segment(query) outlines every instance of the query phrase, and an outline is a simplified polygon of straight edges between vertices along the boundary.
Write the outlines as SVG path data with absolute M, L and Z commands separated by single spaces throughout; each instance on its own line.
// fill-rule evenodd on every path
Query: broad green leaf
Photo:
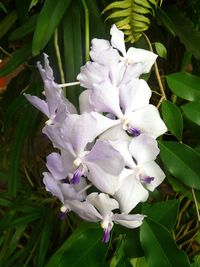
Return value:
M 71 0 L 57 0 L 59 1 L 46 0 L 43 6 L 38 18 L 36 27 L 33 38 L 32 49 L 32 53 L 34 56 L 38 54 L 46 45 L 54 33 L 54 32 L 62 18 L 65 12 L 69 6 L 71 2 Z
M 15 9 L 14 11 L 10 12 L 2 21 L 1 19 L 0 26 L 0 38 L 2 38 L 9 30 L 16 21 L 17 19 L 17 13 Z
M 36 15 L 31 16 L 22 26 L 16 29 L 10 34 L 9 39 L 10 41 L 11 39 L 11 41 L 20 39 L 34 31 L 38 17 L 37 13 Z
M 154 43 L 156 50 L 157 54 L 162 58 L 167 59 L 167 50 L 165 46 L 161 43 L 160 42 L 156 42 Z
M 144 250 L 146 259 L 149 267 L 177 267 L 179 266 L 184 267 L 190 267 L 190 263 L 188 258 L 186 254 L 177 247 L 173 239 L 167 229 L 152 220 L 146 218 L 143 223 L 141 227 L 140 236 L 141 243 Z
M 177 73 L 170 74 L 165 76 L 167 81 L 167 83 L 171 91 L 176 95 L 184 99 L 191 101 L 196 101 L 200 100 L 200 78 L 194 75 L 188 73 L 179 72 Z
M 172 134 L 177 137 L 178 141 L 182 139 L 183 123 L 182 115 L 179 109 L 176 105 L 171 102 L 167 100 L 164 100 L 162 103 L 162 116 L 167 127 Z
M 25 62 L 31 55 L 31 46 L 30 44 L 26 44 L 15 52 L 14 52 L 12 56 L 9 60 L 3 67 L 0 71 L 0 76 L 5 76 L 9 74 L 10 72 L 14 71 L 17 67 Z
M 192 102 L 188 103 L 182 106 L 181 107 L 183 111 L 187 118 L 194 122 L 195 123 L 200 126 L 200 102 Z
M 158 8 L 156 14 L 157 17 L 162 23 L 170 33 L 174 36 L 175 36 L 174 27 L 174 26 L 171 20 L 168 16 L 164 11 L 163 8 Z
M 179 179 L 185 184 L 192 188 L 199 189 L 200 189 L 200 154 L 195 151 L 195 150 L 188 146 L 187 145 L 176 142 L 168 141 L 161 141 L 159 142 L 160 152 L 161 158 L 165 166 L 172 175 Z
M 1 1 L 0 4 L 0 9 L 4 11 L 6 13 L 8 13 L 5 7 Z
M 177 216 L 179 207 L 179 201 L 177 200 L 169 200 L 167 201 L 157 202 L 157 203 L 150 205 L 148 204 L 143 206 L 142 210 L 142 214 L 144 214 L 155 221 L 158 222 L 164 226 L 170 231 L 172 230 L 176 221 Z
M 145 257 L 141 257 L 139 258 L 135 258 L 130 260 L 130 261 L 132 264 L 132 266 L 137 267 L 149 267 L 147 264 Z
M 183 15 L 177 7 L 173 6 L 169 6 L 165 8 L 163 8 L 163 11 L 168 17 L 171 22 L 172 27 L 174 32 L 179 38 L 181 42 L 185 45 L 186 49 L 192 53 L 196 59 L 200 59 L 200 49 L 199 51 L 200 43 L 200 31 L 196 30 L 193 23 L 187 18 Z
M 94 223 L 86 223 L 82 223 L 54 254 L 52 256 L 49 261 L 45 267 L 56 267 L 54 266 L 61 267 L 68 266 L 72 267 L 77 266 L 77 267 L 82 266 L 86 263 L 85 267 L 86 266 L 93 266 L 92 267 L 96 266 L 103 267 L 103 260 L 107 247 L 106 245 L 101 243 L 102 231 L 98 225 Z M 82 261 L 80 260 L 82 256 Z M 88 265 L 87 264 L 88 261 Z
M 80 71 L 80 67 L 83 62 L 82 57 L 83 53 L 82 42 L 82 35 L 81 30 L 82 32 L 81 18 L 80 7 L 77 2 L 73 1 L 70 6 L 66 13 L 65 17 L 64 17 L 62 22 L 63 30 L 64 52 L 63 51 L 64 59 L 64 71 L 66 79 L 69 82 L 75 81 L 77 76 Z M 79 86 L 74 86 L 66 88 L 66 94 L 67 98 L 71 101 L 78 107 L 78 97 L 81 91 Z

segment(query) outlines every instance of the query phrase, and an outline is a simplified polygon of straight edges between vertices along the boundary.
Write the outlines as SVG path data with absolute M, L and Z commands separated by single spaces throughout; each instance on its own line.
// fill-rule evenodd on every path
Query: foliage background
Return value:
M 0 57 L 2 61 L 0 67 L 0 123 L 1 127 L 0 142 L 0 267 L 34 266 L 41 267 L 62 266 L 159 267 L 178 267 L 200 267 L 200 235 L 199 231 L 200 181 L 200 77 L 200 6 L 198 0 L 173 1 L 137 0 L 112 1 L 104 0 L 60 0 L 56 1 L 50 0 L 17 0 L 13 1 L 5 0 L 0 2 Z M 89 42 L 93 37 L 109 39 L 109 29 L 114 22 L 121 26 L 127 35 L 127 46 L 133 46 L 156 51 L 160 56 L 150 75 L 145 76 L 153 91 L 152 103 L 158 106 L 169 131 L 159 142 L 161 153 L 160 163 L 167 176 L 163 184 L 151 195 L 147 204 L 139 205 L 136 210 L 148 215 L 141 229 L 129 230 L 115 225 L 111 242 L 107 245 L 101 244 L 101 229 L 97 224 L 83 223 L 75 214 L 70 214 L 64 222 L 59 219 L 59 202 L 44 190 L 41 173 L 45 170 L 45 157 L 52 148 L 49 142 L 41 133 L 41 128 L 45 118 L 24 99 L 23 92 L 28 92 L 35 95 L 42 95 L 43 85 L 36 67 L 36 61 L 42 60 L 42 51 L 49 55 L 57 83 L 75 81 L 81 66 L 88 60 Z M 66 96 L 76 105 L 81 88 L 76 86 L 66 89 Z M 127 30 L 127 21 L 131 26 Z

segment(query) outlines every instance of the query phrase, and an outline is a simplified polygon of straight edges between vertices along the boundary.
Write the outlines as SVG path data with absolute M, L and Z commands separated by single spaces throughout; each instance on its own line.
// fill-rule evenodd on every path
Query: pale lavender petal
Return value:
M 82 92 L 79 97 L 79 106 L 80 112 L 81 114 L 85 112 L 88 113 L 93 112 L 91 111 L 96 111 L 95 107 L 90 103 L 90 98 L 91 90 L 86 90 Z
M 67 117 L 62 126 L 61 132 L 64 140 L 67 142 L 71 144 L 76 154 L 77 155 L 78 155 L 83 152 L 87 144 L 88 143 L 92 142 L 94 140 L 98 133 L 96 133 L 96 120 L 92 115 L 87 113 L 83 113 L 82 115 L 71 114 Z
M 128 213 L 139 203 L 141 202 L 145 202 L 147 200 L 148 196 L 149 195 L 147 190 L 142 186 L 139 180 L 137 180 L 133 171 L 127 170 L 129 171 L 122 172 L 122 174 L 120 177 L 118 188 L 114 195 L 115 199 L 119 202 L 121 212 Z
M 89 100 L 91 104 L 95 107 L 96 111 L 101 112 L 108 112 L 113 114 L 119 117 L 123 116 L 123 115 L 120 108 L 119 101 L 119 93 L 117 88 L 112 85 L 109 81 L 106 81 L 99 84 L 95 84 L 93 90 L 90 90 Z
M 43 177 L 43 182 L 45 185 L 45 186 L 46 191 L 51 192 L 51 194 L 55 196 L 59 199 L 60 199 L 61 202 L 64 203 L 64 198 L 63 194 L 59 185 L 59 181 L 56 180 L 50 173 L 46 172 L 43 173 L 44 179 Z
M 120 224 L 128 228 L 136 228 L 142 225 L 143 220 L 145 217 L 145 215 L 137 214 L 114 214 L 113 217 L 113 221 L 118 224 Z
M 152 105 L 149 105 L 145 107 L 137 110 L 127 115 L 131 126 L 140 130 L 142 134 L 143 133 L 144 133 L 156 139 L 159 136 L 163 134 L 167 131 L 167 129 L 162 119 L 161 118 L 157 108 L 156 107 Z
M 123 128 L 122 125 L 121 120 L 116 120 L 116 122 L 117 124 L 106 131 L 100 136 L 100 139 L 104 140 L 119 141 L 117 140 L 127 141 L 131 141 L 131 137 L 127 135 L 127 134 Z
M 143 72 L 141 73 L 147 73 L 149 72 L 157 57 L 157 55 L 150 51 L 138 48 L 137 48 L 132 47 L 128 49 L 126 56 L 126 60 L 127 60 L 132 64 L 138 63 L 142 63 L 143 65 Z
M 24 95 L 29 102 L 35 107 L 42 112 L 48 117 L 49 117 L 49 113 L 48 106 L 46 102 L 46 101 L 43 100 L 36 96 L 33 96 L 29 94 L 24 94 Z
M 47 161 L 46 165 L 48 169 L 56 179 L 60 180 L 66 178 L 67 174 L 67 172 L 62 160 L 61 155 L 55 152 L 54 152 L 47 156 Z
M 107 216 L 111 211 L 119 208 L 119 206 L 118 202 L 114 199 L 109 197 L 109 195 L 102 193 L 99 194 L 96 192 L 89 194 L 86 199 L 86 201 L 92 204 L 99 212 L 103 217 Z
M 150 180 L 152 181 L 148 180 L 148 182 L 150 182 L 145 184 L 146 188 L 151 191 L 155 191 L 153 190 L 162 183 L 165 178 L 165 175 L 161 168 L 160 168 L 158 164 L 153 161 L 149 162 L 148 162 L 142 165 L 141 166 L 144 172 L 144 176 L 152 178 L 155 178 Z
M 146 106 L 150 103 L 149 102 L 151 95 L 151 91 L 145 80 L 139 79 L 137 79 L 132 77 L 131 81 L 128 83 L 120 86 L 120 105 L 123 109 L 124 113 L 127 113 Z
M 100 221 L 102 218 L 101 214 L 94 208 L 94 206 L 86 201 L 82 202 L 74 200 L 73 199 L 70 203 L 70 208 L 79 216 L 83 219 L 87 221 L 96 222 Z
M 113 25 L 111 28 L 110 33 L 112 37 L 111 38 L 111 42 L 112 46 L 120 51 L 123 55 L 124 57 L 126 54 L 126 52 L 124 40 L 124 33 L 117 28 L 116 25 Z
M 158 154 L 159 154 L 159 149 L 156 140 L 151 137 L 144 134 L 141 134 L 141 135 L 137 137 L 132 139 L 130 143 L 129 148 L 131 154 L 135 159 L 139 165 L 140 165 L 146 162 L 155 160 Z

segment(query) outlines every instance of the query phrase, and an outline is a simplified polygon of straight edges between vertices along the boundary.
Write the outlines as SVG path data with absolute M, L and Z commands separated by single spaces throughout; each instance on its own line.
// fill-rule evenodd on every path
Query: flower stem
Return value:
M 64 84 L 65 84 L 65 80 L 64 73 L 62 65 L 62 63 L 60 51 L 58 43 L 58 31 L 56 28 L 54 35 L 54 45 L 57 59 L 59 71 L 60 73 L 61 83 Z
M 67 83 L 59 84 L 59 87 L 68 87 L 76 85 L 79 85 L 81 83 L 79 82 L 71 82 Z
M 158 108 L 164 99 L 167 99 L 165 92 L 164 87 L 162 83 L 162 82 L 159 71 L 158 66 L 156 61 L 155 60 L 154 66 L 155 72 L 159 87 L 160 91 L 162 95 L 162 96 L 157 106 Z M 143 33 L 143 35 L 148 45 L 151 52 L 154 52 L 153 49 L 152 45 L 149 39 L 146 34 Z
M 85 20 L 85 57 L 86 61 L 89 61 L 89 10 L 88 8 L 85 0 L 82 0 L 83 8 L 84 6 Z
M 195 193 L 194 189 L 192 187 L 192 193 L 195 205 L 197 216 L 199 223 L 200 221 L 200 215 L 199 211 L 198 204 Z

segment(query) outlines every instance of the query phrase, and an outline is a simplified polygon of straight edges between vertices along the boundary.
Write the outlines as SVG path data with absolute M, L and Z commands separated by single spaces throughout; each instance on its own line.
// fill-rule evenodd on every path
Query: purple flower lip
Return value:
M 67 212 L 60 212 L 58 216 L 61 221 L 65 220 L 67 216 Z
M 73 176 L 70 182 L 72 184 L 79 184 L 80 182 L 81 177 L 84 173 L 84 171 L 82 167 L 83 166 L 80 166 L 74 171 Z
M 155 178 L 154 177 L 146 176 L 142 178 L 141 177 L 141 181 L 146 184 L 151 184 L 151 183 Z
M 140 135 L 141 133 L 142 132 L 138 129 L 133 127 L 131 127 L 127 129 L 127 133 L 133 137 L 136 137 Z
M 110 230 L 107 228 L 105 228 L 103 232 L 102 242 L 104 243 L 108 243 L 110 239 Z

